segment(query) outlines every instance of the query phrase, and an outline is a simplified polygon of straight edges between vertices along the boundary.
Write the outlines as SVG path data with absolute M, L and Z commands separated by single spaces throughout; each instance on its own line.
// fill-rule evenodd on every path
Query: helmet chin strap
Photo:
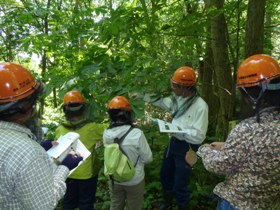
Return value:
M 252 97 L 246 90 L 246 88 L 242 87 L 243 92 L 244 91 L 251 101 L 253 105 L 252 106 L 253 108 L 256 112 L 256 119 L 258 123 L 260 122 L 259 109 L 259 104 L 261 97 L 262 97 L 265 90 L 262 85 L 261 88 L 261 89 L 257 98 Z
M 246 90 L 246 88 L 242 87 L 242 89 L 246 94 L 249 98 L 253 104 L 253 109 L 256 110 L 256 119 L 259 124 L 260 120 L 259 109 L 259 105 L 260 99 L 261 99 L 263 95 L 266 90 L 280 90 L 280 83 L 271 84 L 267 83 L 261 83 L 260 85 L 261 89 L 257 98 L 252 97 Z

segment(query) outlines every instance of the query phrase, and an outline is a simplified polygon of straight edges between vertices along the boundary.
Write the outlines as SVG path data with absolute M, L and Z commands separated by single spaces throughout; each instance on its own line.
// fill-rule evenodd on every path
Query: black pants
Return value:
M 95 197 L 97 186 L 97 176 L 94 177 L 89 179 L 84 180 L 72 179 L 68 178 L 66 181 L 67 190 L 63 200 L 63 209 L 66 210 L 74 210 L 75 208 L 79 208 L 79 210 L 93 210 L 94 208 L 93 206 L 95 201 Z
M 160 174 L 161 182 L 164 191 L 174 192 L 173 193 L 179 206 L 188 206 L 189 202 L 190 194 L 188 187 L 190 177 L 192 172 L 192 168 L 186 163 L 185 159 L 185 155 L 189 148 L 189 142 L 179 140 L 174 137 L 171 137 L 169 147 L 165 150 Z M 195 151 L 200 146 L 198 145 L 192 145 Z

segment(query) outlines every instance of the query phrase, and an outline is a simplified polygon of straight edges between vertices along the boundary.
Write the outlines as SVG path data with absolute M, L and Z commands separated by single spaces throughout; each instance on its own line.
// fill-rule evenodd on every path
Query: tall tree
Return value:
M 214 66 L 213 53 L 211 43 L 212 43 L 211 36 L 211 24 L 208 24 L 205 29 L 206 31 L 206 35 L 205 50 L 205 54 L 203 60 L 203 72 L 202 83 L 201 92 L 204 99 L 208 105 L 209 107 L 209 118 L 208 135 L 215 135 L 216 133 L 216 127 L 219 110 L 220 109 L 219 104 L 220 106 L 217 90 L 214 85 L 215 83 Z M 206 10 L 209 10 L 211 5 L 210 4 L 210 0 L 204 0 Z
M 246 58 L 252 55 L 260 53 L 263 53 L 264 41 L 264 24 L 265 10 L 266 0 L 249 0 L 247 11 L 246 36 L 245 34 L 245 58 Z
M 220 135 L 224 137 L 228 134 L 228 122 L 232 116 L 232 106 L 231 99 L 232 101 L 231 95 L 232 83 L 231 70 L 229 64 L 227 38 L 227 25 L 224 14 L 221 10 L 223 9 L 224 4 L 224 0 L 211 0 L 211 5 L 218 9 L 218 15 L 214 16 L 212 20 L 211 28 L 212 34 L 212 46 L 214 61 L 214 65 L 216 81 L 219 88 L 220 114 L 218 124 L 218 130 L 220 131 Z

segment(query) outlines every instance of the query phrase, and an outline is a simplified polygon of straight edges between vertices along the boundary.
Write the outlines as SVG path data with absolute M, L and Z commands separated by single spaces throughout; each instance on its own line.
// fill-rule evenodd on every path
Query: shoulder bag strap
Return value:
M 122 137 L 118 138 L 118 137 L 114 139 L 114 143 L 116 143 L 120 145 L 121 145 L 121 144 L 125 138 L 130 132 L 133 128 L 133 126 L 131 126 L 128 130 Z
M 124 151 L 121 146 L 121 144 L 126 137 L 134 127 L 132 125 L 128 130 L 123 136 L 119 138 L 115 138 L 114 141 L 115 144 L 116 142 L 119 146 L 119 150 L 120 149 L 122 153 L 128 157 L 126 153 Z
M 128 159 L 128 156 L 124 151 L 121 146 L 121 144 L 125 138 L 130 132 L 134 127 L 132 125 L 127 132 L 120 138 L 118 138 L 114 139 L 114 143 L 118 143 L 119 144 L 119 148 L 124 155 L 127 156 Z M 135 168 L 137 164 L 140 157 L 140 154 L 137 158 L 136 163 L 135 162 L 134 166 Z

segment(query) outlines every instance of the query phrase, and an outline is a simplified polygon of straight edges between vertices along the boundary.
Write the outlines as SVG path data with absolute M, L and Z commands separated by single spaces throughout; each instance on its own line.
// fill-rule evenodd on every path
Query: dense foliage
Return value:
M 248 0 L 146 0 L 121 0 L 115 1 L 75 0 L 0 0 L 0 60 L 18 62 L 23 64 L 34 72 L 35 75 L 47 84 L 46 99 L 39 104 L 44 125 L 50 128 L 50 136 L 61 118 L 61 111 L 60 107 L 63 95 L 70 89 L 76 89 L 82 91 L 86 98 L 89 106 L 88 113 L 89 117 L 100 122 L 106 121 L 106 102 L 115 95 L 123 95 L 128 96 L 132 93 L 152 92 L 160 96 L 164 96 L 170 93 L 169 79 L 176 68 L 182 65 L 191 65 L 198 73 L 198 89 L 207 102 L 210 110 L 208 136 L 206 141 L 223 140 L 229 131 L 228 122 L 236 118 L 240 109 L 240 98 L 235 92 L 235 77 L 238 66 L 248 52 L 245 48 L 247 39 L 250 39 L 250 34 L 246 36 L 246 30 L 252 26 L 247 23 L 247 16 L 255 10 L 248 10 Z M 153 204 L 159 202 L 161 196 L 159 180 L 159 171 L 162 153 L 167 141 L 167 136 L 160 134 L 157 129 L 146 122 L 147 115 L 164 117 L 164 113 L 152 107 L 146 106 L 140 99 L 131 101 L 135 113 L 139 121 L 138 126 L 142 128 L 146 134 L 154 153 L 154 163 L 146 168 L 147 174 L 145 209 L 150 209 Z M 208 174 L 200 161 L 195 167 L 191 187 L 193 192 L 192 197 L 191 209 L 214 209 L 215 204 L 207 198 L 215 185 L 221 178 Z M 266 0 L 264 28 L 263 50 L 260 52 L 273 55 L 277 60 L 280 56 L 279 13 L 280 4 L 278 0 Z M 109 196 L 105 177 L 100 173 L 97 205 L 97 209 L 106 209 L 109 204 Z

